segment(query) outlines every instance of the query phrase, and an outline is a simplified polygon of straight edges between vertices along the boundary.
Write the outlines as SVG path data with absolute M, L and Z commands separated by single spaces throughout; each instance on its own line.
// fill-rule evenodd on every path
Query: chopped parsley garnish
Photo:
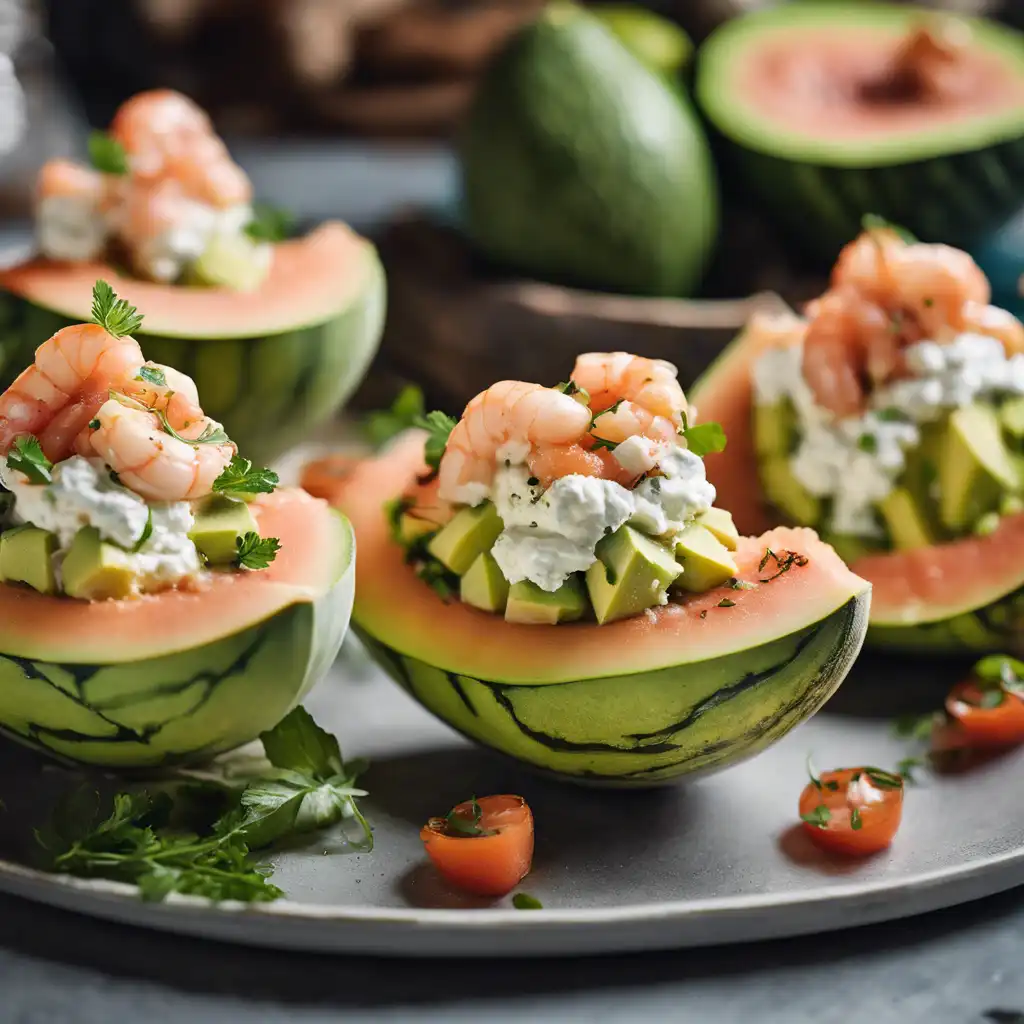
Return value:
M 909 757 L 901 759 L 898 763 L 896 770 L 905 783 L 915 783 L 914 772 L 919 768 L 924 767 L 926 763 L 924 759 L 919 757 Z
M 868 433 L 864 433 L 859 436 L 857 443 L 858 448 L 866 453 L 873 454 L 877 453 L 878 447 L 878 440 L 875 435 Z
M 454 807 L 444 819 L 445 828 L 448 833 L 464 837 L 482 837 L 495 835 L 496 831 L 482 828 L 480 824 L 483 813 L 477 800 L 474 796 L 470 802 L 469 814 Z
M 416 575 L 429 586 L 447 603 L 458 591 L 458 577 L 452 573 L 438 560 L 431 558 L 427 558 L 417 565 Z
M 428 435 L 425 442 L 424 457 L 427 464 L 432 470 L 436 471 L 444 454 L 449 436 L 457 424 L 456 420 L 442 412 L 434 410 L 424 416 L 418 415 L 413 420 L 413 425 L 427 431 Z
M 907 229 L 889 221 L 880 215 L 872 213 L 867 213 L 862 216 L 861 225 L 864 232 L 889 231 L 895 234 L 906 244 L 910 245 L 918 242 L 917 237 Z
M 131 305 L 126 300 L 118 299 L 112 288 L 106 281 L 97 280 L 93 289 L 93 297 L 91 313 L 93 322 L 101 326 L 114 338 L 124 337 L 133 334 L 142 326 L 143 316 Z
M 153 532 L 152 509 L 147 507 L 147 519 L 142 532 L 132 549 L 133 552 L 138 552 L 150 538 Z
M 860 809 L 855 807 L 851 810 L 850 819 L 851 829 L 855 831 L 862 829 L 862 821 Z
M 688 449 L 695 455 L 703 458 L 706 454 L 721 452 L 726 448 L 727 439 L 724 430 L 718 422 L 708 422 L 690 427 L 686 426 L 679 432 L 686 441 Z
M 596 437 L 592 446 L 592 450 L 596 451 L 602 449 L 606 449 L 613 452 L 619 443 Z
M 121 143 L 102 131 L 95 130 L 90 133 L 87 145 L 90 162 L 93 168 L 102 173 L 116 175 L 125 175 L 129 173 L 129 168 L 126 151 Z
M 875 787 L 881 789 L 902 789 L 904 782 L 902 775 L 874 767 L 864 767 L 864 774 Z
M 543 905 L 540 900 L 524 892 L 514 894 L 512 901 L 514 908 L 518 910 L 538 910 L 543 909 Z
M 826 828 L 831 818 L 831 813 L 827 807 L 823 804 L 819 804 L 814 810 L 808 813 L 800 815 L 801 819 L 807 823 L 822 829 Z
M 135 379 L 160 387 L 166 387 L 167 383 L 164 370 L 158 367 L 154 366 L 143 365 L 140 369 L 139 373 Z
M 24 474 L 31 484 L 47 484 L 51 482 L 51 472 L 53 465 L 45 455 L 37 438 L 29 433 L 16 438 L 7 456 L 7 463 L 10 468 Z
M 727 582 L 727 584 L 731 589 L 740 590 L 749 590 L 756 589 L 756 585 L 747 581 L 741 580 L 735 577 L 731 577 Z
M 717 607 L 726 608 L 735 607 L 735 602 L 728 598 L 722 598 L 718 603 Z
M 278 487 L 279 477 L 274 471 L 264 468 L 253 468 L 251 461 L 235 454 L 228 465 L 214 482 L 212 489 L 216 492 L 230 492 L 246 494 L 271 493 Z
M 100 420 L 97 418 L 93 418 L 95 419 L 90 420 L 88 424 L 89 429 L 96 430 L 101 426 Z
M 415 506 L 415 500 L 409 497 L 402 496 L 393 499 L 385 503 L 384 507 L 385 515 L 389 528 L 389 533 L 393 541 L 401 545 L 405 543 L 402 532 L 402 518 L 407 511 Z
M 371 444 L 375 447 L 380 447 L 402 432 L 417 425 L 417 421 L 423 417 L 425 410 L 423 394 L 420 388 L 410 383 L 400 391 L 388 409 L 372 411 L 364 418 L 362 426 Z
M 187 438 L 180 434 L 171 426 L 164 410 L 157 410 L 156 414 L 164 431 L 176 439 L 190 445 L 213 444 L 218 445 L 232 443 L 221 425 L 211 420 L 197 438 Z
M 770 548 L 766 548 L 765 553 L 759 564 L 759 571 L 763 571 L 770 560 L 774 560 L 776 565 L 776 571 L 767 577 L 760 578 L 759 583 L 767 583 L 781 576 L 795 566 L 800 567 L 806 566 L 809 562 L 808 557 L 799 553 L 791 551 L 775 552 Z
M 261 538 L 259 534 L 250 530 L 236 541 L 237 546 L 236 563 L 239 567 L 254 570 L 261 570 L 266 568 L 274 561 L 281 546 L 278 538 Z
M 244 230 L 247 236 L 255 241 L 277 242 L 285 240 L 290 236 L 295 224 L 295 216 L 289 212 L 266 203 L 257 202 L 253 206 L 253 218 Z
M 592 419 L 590 426 L 592 430 L 598 419 L 607 414 L 614 414 L 623 403 L 625 399 L 619 399 L 611 406 L 595 414 Z
M 887 407 L 875 412 L 875 415 L 878 420 L 885 422 L 910 422 L 910 417 L 900 409 L 893 407 Z
M 703 609 L 700 613 L 699 617 L 702 619 L 706 619 L 708 613 L 708 609 Z
M 268 880 L 272 869 L 251 863 L 249 853 L 284 838 L 318 830 L 348 819 L 357 822 L 363 833 L 357 849 L 372 850 L 373 834 L 356 801 L 367 793 L 354 785 L 366 762 L 343 762 L 337 739 L 323 731 L 301 707 L 292 711 L 278 726 L 260 736 L 272 770 L 240 789 L 217 781 L 182 780 L 154 795 L 144 791 L 119 793 L 107 818 L 101 818 L 99 793 L 85 783 L 59 801 L 50 824 L 36 835 L 50 857 L 53 872 L 125 882 L 137 886 L 142 900 L 158 902 L 175 892 L 209 899 L 260 902 L 277 899 L 284 894 Z
M 580 387 L 573 379 L 557 384 L 555 390 L 574 398 L 578 396 L 578 400 L 582 400 L 582 404 L 589 404 L 590 398 L 589 392 L 585 389 Z

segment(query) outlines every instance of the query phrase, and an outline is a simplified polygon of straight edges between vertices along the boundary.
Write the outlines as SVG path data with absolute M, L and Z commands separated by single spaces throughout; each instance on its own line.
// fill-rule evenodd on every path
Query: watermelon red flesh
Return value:
M 914 551 L 876 554 L 857 560 L 850 568 L 872 584 L 871 625 L 906 625 L 935 622 L 978 609 L 1024 586 L 1024 514 L 1003 518 L 997 530 L 985 537 L 971 537 Z M 779 340 L 769 332 L 747 330 L 730 345 L 691 390 L 689 397 L 699 411 L 700 420 L 721 422 L 728 439 L 725 451 L 706 456 L 707 476 L 716 487 L 719 505 L 731 511 L 738 529 L 744 533 L 768 530 L 777 522 L 762 496 L 752 430 L 752 366 L 760 354 Z
M 5 655 L 80 664 L 113 664 L 150 658 L 207 644 L 260 623 L 293 604 L 314 601 L 340 580 L 350 566 L 355 552 L 349 525 L 327 503 L 298 490 L 283 489 L 254 501 L 251 506 L 262 536 L 279 538 L 282 547 L 267 570 L 214 572 L 197 591 L 174 590 L 129 600 L 90 603 L 62 597 L 48 597 L 26 588 L 0 584 L 0 649 Z
M 406 491 L 423 468 L 423 433 L 411 431 L 378 458 L 365 461 L 335 487 L 332 500 L 352 522 L 360 552 L 356 574 L 355 623 L 399 652 L 442 669 L 496 681 L 541 684 L 642 672 L 709 659 L 761 644 L 795 632 L 821 620 L 869 589 L 812 530 L 780 528 L 758 538 L 745 538 L 736 553 L 740 579 L 758 584 L 751 590 L 722 587 L 611 625 L 565 624 L 556 627 L 513 624 L 455 600 L 446 603 L 405 564 L 401 548 L 391 539 L 382 505 Z M 771 574 L 770 564 L 761 572 L 758 566 L 767 546 L 777 551 L 794 550 L 809 556 L 809 563 L 762 585 L 758 580 Z M 725 597 L 733 606 L 718 607 Z
M 107 264 L 72 264 L 35 260 L 0 271 L 0 288 L 72 320 L 86 321 L 91 317 L 92 290 L 97 278 L 107 280 L 119 296 L 136 306 L 144 314 L 144 333 L 173 338 L 240 338 L 281 333 L 331 320 L 345 310 L 375 272 L 376 258 L 373 246 L 342 223 L 328 222 L 305 237 L 276 244 L 270 275 L 254 293 L 240 293 L 228 289 L 163 285 L 124 277 Z

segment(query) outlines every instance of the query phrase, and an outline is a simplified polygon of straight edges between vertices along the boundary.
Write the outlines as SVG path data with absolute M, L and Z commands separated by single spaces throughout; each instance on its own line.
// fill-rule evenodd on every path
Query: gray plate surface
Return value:
M 903 829 L 892 849 L 863 863 L 836 863 L 817 853 L 794 826 L 796 798 L 805 780 L 805 758 L 811 750 L 820 766 L 866 763 L 893 766 L 908 750 L 888 729 L 895 693 L 904 705 L 912 687 L 913 666 L 863 661 L 826 711 L 756 760 L 692 785 L 631 792 L 584 789 L 543 779 L 467 744 L 425 713 L 373 667 L 355 642 L 349 641 L 331 676 L 308 702 L 317 719 L 340 736 L 348 756 L 370 756 L 365 809 L 376 830 L 373 854 L 349 853 L 341 836 L 329 835 L 274 855 L 275 879 L 290 898 L 258 909 L 208 905 L 188 898 L 147 906 L 119 885 L 54 878 L 28 868 L 31 826 L 67 779 L 13 745 L 0 741 L 0 796 L 8 807 L 0 834 L 0 890 L 54 905 L 142 926 L 272 947 L 417 956 L 468 955 L 564 955 L 703 945 L 822 931 L 916 914 L 1006 889 L 1024 882 L 1024 806 L 1013 785 L 1024 764 L 1024 752 L 1013 753 L 963 775 L 929 779 L 908 791 Z M 535 869 L 522 888 L 542 900 L 544 911 L 515 911 L 509 901 L 474 901 L 447 891 L 425 862 L 417 831 L 422 821 L 472 794 L 513 791 L 526 795 L 538 821 Z M 921 673 L 933 704 L 950 680 L 930 668 Z

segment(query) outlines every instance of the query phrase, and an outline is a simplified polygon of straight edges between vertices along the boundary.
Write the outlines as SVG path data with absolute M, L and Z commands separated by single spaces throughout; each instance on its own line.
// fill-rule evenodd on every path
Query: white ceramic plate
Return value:
M 805 781 L 805 757 L 812 749 L 820 766 L 865 763 L 893 766 L 908 751 L 892 736 L 887 721 L 847 713 L 907 691 L 908 666 L 863 661 L 828 711 L 752 762 L 692 785 L 637 792 L 582 789 L 535 777 L 513 764 L 470 746 L 426 714 L 374 667 L 351 640 L 331 675 L 308 704 L 318 720 L 340 736 L 348 756 L 367 755 L 374 762 L 364 781 L 372 793 L 363 805 L 377 832 L 373 854 L 351 854 L 338 836 L 320 837 L 275 855 L 276 880 L 290 899 L 256 908 L 210 905 L 186 898 L 163 905 L 143 904 L 123 886 L 51 877 L 26 868 L 33 815 L 50 805 L 64 778 L 15 746 L 0 740 L 0 795 L 8 806 L 0 833 L 0 889 L 49 904 L 143 926 L 264 946 L 418 956 L 499 956 L 601 953 L 719 943 L 821 931 L 916 914 L 987 895 L 1024 882 L 1024 804 L 1015 793 L 1024 753 L 1014 753 L 963 776 L 932 779 L 908 791 L 904 825 L 892 850 L 865 862 L 844 865 L 824 858 L 794 828 L 796 798 Z M 507 900 L 491 903 L 460 897 L 445 888 L 425 862 L 417 830 L 425 820 L 471 794 L 518 791 L 528 798 L 538 821 L 535 870 L 521 888 L 543 901 L 544 911 L 516 911 Z M 949 680 L 924 673 L 936 700 Z

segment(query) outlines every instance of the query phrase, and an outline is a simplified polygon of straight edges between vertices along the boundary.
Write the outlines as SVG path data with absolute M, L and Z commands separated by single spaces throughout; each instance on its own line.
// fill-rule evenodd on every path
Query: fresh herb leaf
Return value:
M 685 440 L 690 451 L 699 457 L 723 451 L 726 447 L 727 437 L 719 422 L 708 422 L 683 429 L 681 433 Z
M 613 452 L 619 443 L 600 438 L 595 438 L 592 446 L 592 450 L 606 449 Z
M 426 430 L 428 435 L 425 442 L 424 457 L 427 464 L 431 469 L 436 471 L 444 454 L 449 436 L 457 424 L 456 420 L 442 412 L 435 410 L 423 415 L 417 415 L 413 420 L 413 426 Z
M 590 395 L 588 391 L 577 384 L 573 379 L 557 384 L 555 390 L 575 398 L 583 404 L 589 405 Z
M 520 910 L 538 910 L 543 909 L 543 905 L 540 900 L 524 892 L 514 894 L 512 901 L 514 908 Z
M 104 328 L 112 337 L 119 338 L 133 334 L 142 326 L 143 316 L 131 305 L 126 300 L 118 299 L 112 288 L 106 281 L 97 280 L 93 289 L 93 297 L 91 313 L 93 322 Z
M 1006 655 L 991 655 L 981 659 L 973 666 L 971 674 L 983 688 L 991 687 L 1002 688 L 1012 691 L 1019 688 L 1024 678 L 1024 662 Z
M 187 438 L 180 434 L 171 426 L 164 410 L 157 410 L 156 414 L 164 431 L 181 442 L 195 446 L 205 444 L 212 444 L 219 445 L 231 443 L 230 439 L 220 424 L 211 420 L 198 437 L 194 438 Z
M 883 422 L 910 422 L 910 417 L 900 409 L 893 407 L 888 407 L 876 411 L 874 415 L 879 420 Z
M 247 236 L 255 241 L 279 242 L 288 238 L 294 229 L 295 217 L 288 211 L 262 202 L 258 202 L 253 205 L 253 218 L 244 230 Z
M 31 484 L 47 484 L 51 482 L 53 465 L 45 455 L 37 438 L 29 433 L 16 437 L 7 457 L 7 463 L 10 468 L 24 474 Z
M 142 532 L 132 549 L 133 552 L 139 552 L 152 535 L 153 529 L 152 512 L 152 508 L 147 508 L 147 519 Z
M 446 829 L 449 833 L 463 837 L 480 837 L 496 835 L 496 831 L 482 828 L 480 824 L 482 817 L 482 809 L 474 795 L 470 802 L 469 814 L 460 813 L 458 808 L 453 808 L 444 819 Z
M 868 779 L 876 788 L 883 789 L 903 789 L 904 781 L 902 775 L 874 767 L 864 767 L 864 773 Z
M 823 804 L 819 804 L 814 810 L 808 813 L 800 815 L 801 819 L 809 824 L 822 829 L 826 828 L 828 823 L 831 819 L 831 813 L 827 807 Z
M 944 718 L 942 712 L 931 712 L 921 715 L 907 715 L 897 718 L 893 724 L 894 733 L 901 738 L 926 741 L 930 739 L 936 725 L 941 723 Z
M 983 709 L 992 709 L 1001 705 L 1006 698 L 1005 692 L 1000 689 L 986 689 L 981 694 L 977 706 Z
M 300 706 L 296 708 L 275 727 L 260 736 L 267 758 L 274 767 L 291 771 L 321 779 L 328 779 L 343 773 L 344 765 L 339 743 L 336 737 L 320 727 L 306 710 Z
M 735 607 L 735 602 L 728 598 L 722 598 L 718 603 L 717 607 L 726 608 Z
M 385 502 L 384 511 L 392 541 L 402 546 L 406 543 L 402 531 L 402 519 L 406 512 L 415 506 L 415 499 L 405 496 L 401 496 Z
M 771 548 L 766 547 L 765 552 L 760 561 L 758 567 L 759 572 L 764 570 L 769 560 L 776 558 L 775 554 Z
M 860 450 L 870 454 L 875 454 L 878 450 L 878 440 L 875 435 L 868 433 L 863 433 L 858 437 L 857 446 Z
M 784 551 L 780 553 L 776 553 L 770 549 L 766 549 L 766 553 L 759 564 L 759 571 L 762 571 L 769 560 L 774 559 L 776 566 L 776 571 L 772 574 L 759 580 L 760 583 L 767 583 L 781 576 L 795 566 L 800 567 L 806 566 L 809 562 L 807 556 L 791 551 Z
M 245 494 L 272 493 L 279 484 L 279 477 L 274 471 L 264 468 L 253 468 L 251 461 L 235 454 L 228 465 L 213 483 L 213 492 L 232 492 Z
M 727 584 L 731 589 L 740 590 L 749 590 L 756 589 L 756 584 L 743 580 L 741 580 L 735 577 L 731 577 L 727 582 Z
M 375 448 L 380 447 L 402 432 L 417 425 L 417 421 L 423 417 L 425 410 L 423 394 L 420 388 L 410 383 L 400 391 L 389 408 L 370 412 L 363 420 L 362 427 L 369 441 Z
M 925 767 L 927 763 L 925 759 L 918 757 L 906 757 L 899 761 L 896 768 L 896 772 L 901 776 L 905 783 L 914 784 L 917 780 L 914 774 L 917 769 Z
M 281 546 L 278 538 L 261 538 L 259 534 L 250 530 L 237 540 L 237 553 L 235 561 L 237 566 L 252 570 L 261 570 L 267 568 L 274 560 Z
M 87 144 L 90 162 L 93 168 L 102 173 L 116 175 L 125 175 L 129 173 L 129 168 L 126 151 L 120 142 L 102 131 L 95 130 L 90 133 Z
M 141 381 L 160 387 L 166 387 L 167 384 L 165 370 L 155 366 L 143 365 L 140 369 L 139 373 L 135 379 Z
M 861 225 L 864 232 L 887 231 L 894 233 L 900 240 L 909 245 L 918 243 L 918 238 L 907 229 L 889 221 L 882 216 L 872 213 L 867 213 L 862 216 Z
M 850 819 L 851 830 L 857 831 L 862 828 L 862 821 L 860 809 L 855 807 L 851 810 Z

